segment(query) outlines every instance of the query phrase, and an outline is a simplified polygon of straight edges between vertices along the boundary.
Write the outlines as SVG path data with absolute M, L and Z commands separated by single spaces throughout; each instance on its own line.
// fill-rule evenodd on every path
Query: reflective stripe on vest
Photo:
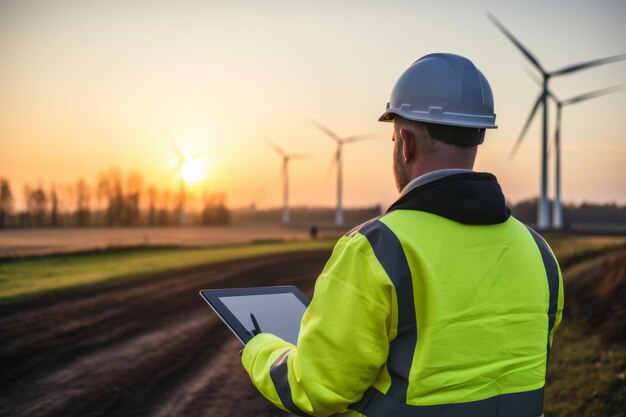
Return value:
M 390 399 L 384 394 L 373 388 L 369 388 L 364 397 L 358 404 L 364 403 L 364 408 L 349 407 L 368 417 L 538 417 L 542 415 L 543 405 L 543 388 L 533 391 L 500 395 L 481 400 L 463 403 L 419 406 L 411 405 L 404 403 L 399 403 Z
M 558 305 L 559 276 L 557 263 L 548 246 L 540 235 L 528 226 L 527 227 L 534 239 L 540 251 L 545 270 L 547 275 L 549 291 L 548 325 L 547 346 L 547 356 L 549 360 L 550 348 L 550 335 L 554 327 Z
M 293 401 L 291 390 L 288 380 L 288 355 L 291 349 L 288 349 L 282 353 L 272 365 L 270 369 L 270 376 L 274 385 L 281 402 L 285 407 L 288 410 L 293 414 L 301 416 L 307 416 L 309 415 L 298 408 Z
M 367 390 L 361 400 L 348 407 L 369 417 L 401 416 L 406 417 L 532 417 L 540 416 L 543 412 L 544 388 L 526 392 L 503 394 L 485 399 L 471 402 L 423 406 L 410 405 L 406 403 L 409 374 L 417 343 L 417 332 L 411 274 L 405 254 L 396 235 L 381 221 L 374 221 L 358 231 L 368 239 L 379 262 L 389 276 L 396 290 L 398 309 L 398 336 L 391 342 L 387 366 L 391 377 L 391 385 L 386 395 L 372 387 Z M 554 325 L 558 299 L 559 277 L 556 261 L 542 238 L 529 228 L 532 235 L 540 251 L 546 272 L 549 291 L 548 326 L 548 355 L 549 353 L 549 336 Z

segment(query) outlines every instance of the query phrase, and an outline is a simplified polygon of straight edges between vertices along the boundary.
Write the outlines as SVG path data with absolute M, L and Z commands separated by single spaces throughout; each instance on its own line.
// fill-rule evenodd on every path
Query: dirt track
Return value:
M 238 352 L 240 344 L 199 297 L 198 289 L 295 283 L 310 296 L 315 279 L 329 256 L 329 252 L 310 252 L 245 260 L 96 286 L 22 302 L 0 304 L 0 416 L 82 416 L 156 416 L 278 416 L 285 415 L 263 400 L 252 386 L 240 363 Z

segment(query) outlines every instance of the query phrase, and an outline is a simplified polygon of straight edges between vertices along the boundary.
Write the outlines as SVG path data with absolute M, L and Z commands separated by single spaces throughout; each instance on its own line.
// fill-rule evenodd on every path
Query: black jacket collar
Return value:
M 414 188 L 395 202 L 387 211 L 387 213 L 396 210 L 415 210 L 429 212 L 464 224 L 475 225 L 482 225 L 503 223 L 510 217 L 511 211 L 505 204 L 505 199 L 500 186 L 495 176 L 489 173 L 471 172 L 450 175 Z

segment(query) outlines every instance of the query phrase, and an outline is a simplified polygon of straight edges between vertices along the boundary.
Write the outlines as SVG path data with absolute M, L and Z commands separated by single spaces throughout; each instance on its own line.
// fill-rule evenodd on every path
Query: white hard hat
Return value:
M 493 96 L 491 88 L 485 77 L 470 60 L 458 55 L 446 53 L 435 53 L 424 56 L 413 63 L 400 77 L 393 88 L 390 100 L 387 104 L 385 112 L 378 121 L 392 121 L 396 115 L 410 120 L 439 125 L 481 129 L 496 128 Z

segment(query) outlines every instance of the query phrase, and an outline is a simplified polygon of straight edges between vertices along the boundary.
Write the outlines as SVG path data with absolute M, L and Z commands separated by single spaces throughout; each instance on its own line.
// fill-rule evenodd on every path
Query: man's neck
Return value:
M 412 179 L 402 190 L 400 196 L 404 196 L 406 194 L 410 191 L 420 186 L 447 176 L 462 173 L 473 172 L 472 169 L 464 168 L 442 168 L 434 171 L 430 171 Z
M 416 179 L 429 173 L 437 171 L 450 169 L 455 170 L 457 169 L 462 170 L 473 170 L 473 164 L 461 163 L 438 163 L 434 161 L 429 161 L 428 163 L 420 164 L 414 164 L 411 169 L 411 181 Z

